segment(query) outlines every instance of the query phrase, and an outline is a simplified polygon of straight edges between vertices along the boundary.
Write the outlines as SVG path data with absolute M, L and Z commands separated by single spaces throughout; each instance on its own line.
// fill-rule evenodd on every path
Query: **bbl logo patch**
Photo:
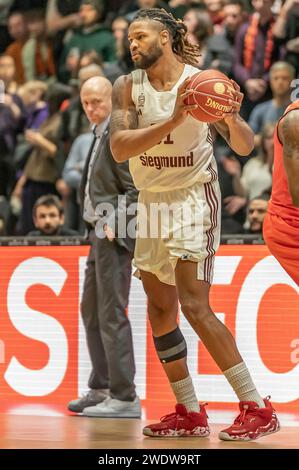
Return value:
M 145 95 L 142 93 L 141 93 L 138 98 L 138 107 L 140 108 L 144 106 L 145 102 Z

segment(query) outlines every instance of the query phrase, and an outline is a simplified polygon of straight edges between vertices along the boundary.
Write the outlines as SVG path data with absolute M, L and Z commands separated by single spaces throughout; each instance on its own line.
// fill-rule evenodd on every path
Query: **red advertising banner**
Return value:
M 56 409 L 64 412 L 67 402 L 87 388 L 87 380 L 90 368 L 79 307 L 83 284 L 85 263 L 89 248 L 85 246 L 63 247 L 38 247 L 0 247 L 1 270 L 0 283 L 0 388 L 2 408 L 15 411 L 23 406 L 38 405 L 43 409 Z M 239 348 L 253 376 L 258 389 L 265 396 L 269 394 L 279 410 L 299 413 L 299 288 L 284 271 L 264 246 L 237 246 L 221 246 L 216 258 L 214 283 L 211 292 L 211 301 L 214 312 L 230 329 L 235 337 Z M 136 390 L 150 411 L 148 417 L 158 417 L 160 409 L 169 410 L 169 401 L 173 402 L 173 397 L 153 347 L 150 328 L 148 324 L 146 300 L 140 281 L 133 277 L 128 312 L 132 325 L 136 363 Z M 238 401 L 223 376 L 184 317 L 180 314 L 180 326 L 188 344 L 188 364 L 200 400 L 207 401 L 215 407 L 229 408 Z

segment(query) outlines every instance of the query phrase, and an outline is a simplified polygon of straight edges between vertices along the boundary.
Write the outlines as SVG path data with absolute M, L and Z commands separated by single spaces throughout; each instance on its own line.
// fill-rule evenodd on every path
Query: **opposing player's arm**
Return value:
M 250 154 L 254 147 L 254 134 L 252 130 L 247 123 L 243 120 L 239 114 L 234 114 L 220 121 L 213 123 L 213 125 L 218 132 L 225 140 L 228 144 L 237 154 L 242 156 L 246 156 Z
M 287 176 L 289 189 L 293 203 L 297 207 L 299 207 L 299 110 L 292 110 L 281 120 L 278 128 L 279 136 L 283 144 L 283 148 L 284 164 Z
M 138 117 L 136 109 L 132 99 L 132 77 L 130 75 L 119 77 L 113 85 L 112 100 L 112 110 L 110 126 L 110 146 L 114 159 L 118 162 L 123 162 L 134 156 L 141 154 L 157 144 L 185 119 L 188 110 L 193 109 L 194 106 L 184 104 L 184 100 L 190 92 L 185 90 L 188 83 L 186 80 L 179 88 L 177 101 L 173 115 L 168 119 L 163 122 L 155 124 L 146 128 L 138 129 Z

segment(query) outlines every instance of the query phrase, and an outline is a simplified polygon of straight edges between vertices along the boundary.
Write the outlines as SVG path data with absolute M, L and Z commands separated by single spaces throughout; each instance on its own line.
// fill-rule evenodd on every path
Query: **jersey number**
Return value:
M 159 145 L 163 143 L 163 144 L 168 145 L 173 145 L 174 143 L 173 139 L 172 141 L 171 138 L 171 134 L 169 134 L 166 136 L 166 140 L 158 142 L 156 145 Z M 151 126 L 156 124 L 154 123 L 152 124 L 151 125 Z

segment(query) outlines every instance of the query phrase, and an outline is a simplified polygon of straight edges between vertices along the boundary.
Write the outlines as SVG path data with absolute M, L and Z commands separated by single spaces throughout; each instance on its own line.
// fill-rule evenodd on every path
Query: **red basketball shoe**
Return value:
M 255 440 L 266 435 L 279 431 L 280 425 L 276 413 L 269 400 L 270 396 L 264 399 L 265 408 L 259 408 L 255 402 L 244 401 L 239 403 L 239 407 L 241 412 L 235 420 L 233 425 L 223 430 L 219 434 L 219 438 L 222 440 L 227 440 L 244 441 Z
M 207 420 L 208 417 L 205 408 L 205 404 L 200 404 L 200 412 L 188 412 L 185 406 L 181 404 L 176 404 L 175 413 L 169 414 L 161 418 L 160 422 L 146 426 L 143 430 L 144 435 L 152 437 L 205 437 L 209 435 L 210 431 Z

